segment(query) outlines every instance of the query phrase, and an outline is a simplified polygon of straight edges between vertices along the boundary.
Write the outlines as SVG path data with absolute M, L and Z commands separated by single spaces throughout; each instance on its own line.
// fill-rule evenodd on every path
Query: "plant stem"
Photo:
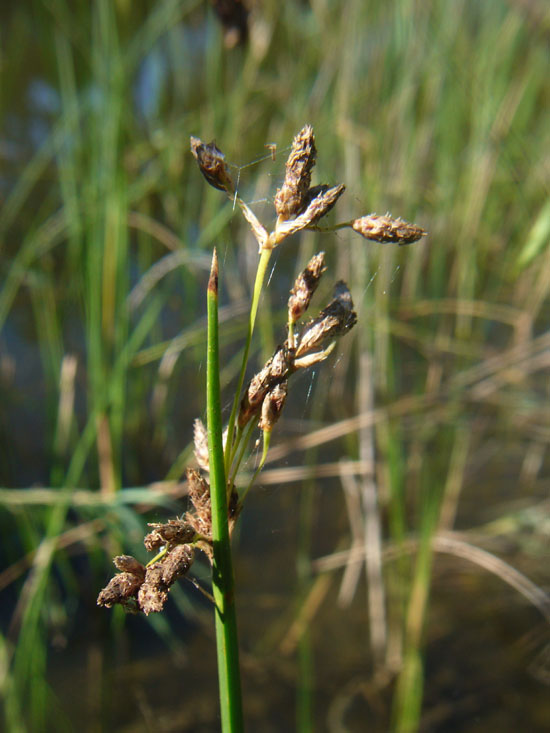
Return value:
M 250 481 L 248 485 L 242 494 L 239 500 L 239 506 L 243 506 L 242 505 L 249 491 L 252 487 L 255 481 L 262 469 L 265 463 L 267 456 L 269 448 L 271 436 L 271 431 L 267 431 L 263 430 L 263 449 L 261 458 L 259 464 Z
M 244 381 L 254 326 L 259 302 L 265 276 L 272 251 L 271 247 L 266 247 L 262 249 L 256 274 L 248 328 L 247 337 L 244 349 L 243 358 L 239 379 L 231 412 L 228 424 L 228 429 L 225 453 L 225 471 L 228 475 L 230 466 L 230 460 L 232 453 L 232 446 L 236 416 L 240 400 L 241 391 Z
M 219 369 L 218 322 L 218 263 L 216 250 L 214 250 L 212 265 L 207 294 L 208 326 L 207 370 L 207 421 L 210 473 L 212 516 L 212 530 L 214 557 L 213 564 L 213 593 L 215 601 L 215 617 L 220 703 L 223 733 L 240 733 L 243 729 L 243 722 L 236 617 L 234 599 L 234 582 L 228 522 L 228 515 L 223 447 Z

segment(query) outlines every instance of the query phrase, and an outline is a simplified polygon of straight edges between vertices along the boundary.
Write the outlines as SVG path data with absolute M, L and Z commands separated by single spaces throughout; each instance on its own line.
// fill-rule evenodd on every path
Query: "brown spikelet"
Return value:
M 309 323 L 301 337 L 296 352 L 296 358 L 300 357 L 320 347 L 329 340 L 341 336 L 351 329 L 357 321 L 357 317 L 349 289 L 344 281 L 339 281 L 334 288 L 334 298 L 322 312 L 314 320 Z
M 144 565 L 130 555 L 124 555 L 120 556 L 117 556 L 112 560 L 118 571 L 130 573 L 139 578 L 144 579 L 146 570 Z
M 306 311 L 309 306 L 312 297 L 320 281 L 321 277 L 325 270 L 324 261 L 324 252 L 320 252 L 311 259 L 306 267 L 300 274 L 294 283 L 288 303 L 289 322 L 296 323 Z
M 175 547 L 162 561 L 162 580 L 167 586 L 171 586 L 177 578 L 186 574 L 193 563 L 194 559 L 194 550 L 192 546 L 187 544 L 183 544 Z
M 186 513 L 185 521 L 194 529 L 196 533 L 207 539 L 211 538 L 212 528 L 211 501 L 210 494 L 210 487 L 207 481 L 202 477 L 198 471 L 189 468 L 187 469 L 188 489 L 189 498 L 192 504 L 193 510 Z
M 161 535 L 157 531 L 153 531 L 145 535 L 144 540 L 144 544 L 145 548 L 148 552 L 152 552 L 159 551 L 161 547 L 163 547 L 165 543 Z
M 271 432 L 273 428 L 280 416 L 286 400 L 288 388 L 288 382 L 284 381 L 273 388 L 265 397 L 262 404 L 261 415 L 259 423 L 259 427 L 262 431 Z
M 274 235 L 274 245 L 278 244 L 287 237 L 302 230 L 307 227 L 315 224 L 321 218 L 331 210 L 339 197 L 345 189 L 345 185 L 342 184 L 336 187 L 324 190 L 311 200 L 305 211 L 294 219 L 278 223 Z
M 181 519 L 172 519 L 165 523 L 150 523 L 147 525 L 153 528 L 153 532 L 147 535 L 146 539 L 154 534 L 155 547 L 147 546 L 152 542 L 146 543 L 146 548 L 150 551 L 160 546 L 156 543 L 156 538 L 159 538 L 161 546 L 165 545 L 169 548 L 192 541 L 195 535 L 195 530 L 185 521 Z
M 339 198 L 345 190 L 345 184 L 341 184 L 332 188 L 325 184 L 323 184 L 309 190 L 306 199 L 307 206 L 304 213 L 309 212 L 310 219 L 308 226 L 315 223 L 332 209 Z
M 168 598 L 168 587 L 163 578 L 163 565 L 160 561 L 148 567 L 146 573 L 146 577 L 138 592 L 137 598 L 140 609 L 147 615 L 152 612 L 158 612 L 162 610 Z
M 225 157 L 221 150 L 215 145 L 214 141 L 207 144 L 204 143 L 198 138 L 191 136 L 190 141 L 191 151 L 197 162 L 201 172 L 210 185 L 229 194 L 234 192 L 234 185 L 225 162 Z
M 417 241 L 427 234 L 425 230 L 419 227 L 409 223 L 399 218 L 393 218 L 389 216 L 380 216 L 373 214 L 359 218 L 353 221 L 351 225 L 353 229 L 367 239 L 383 243 L 396 243 L 400 245 L 406 245 Z
M 262 370 L 253 377 L 248 386 L 241 402 L 238 420 L 239 427 L 244 427 L 254 415 L 258 414 L 261 408 L 262 403 L 267 393 L 278 383 L 284 380 L 290 371 L 292 363 L 292 355 L 286 346 L 279 346 L 273 356 L 266 363 Z
M 311 183 L 311 172 L 315 164 L 316 154 L 315 139 L 312 125 L 305 125 L 299 133 L 294 138 L 291 151 L 286 164 L 286 171 L 284 183 L 275 196 L 275 210 L 280 220 L 284 221 L 294 216 L 302 210 L 304 200 Z
M 144 580 L 144 577 L 139 577 L 129 572 L 121 572 L 114 576 L 110 581 L 106 587 L 102 589 L 97 599 L 97 605 L 109 608 L 116 604 L 123 604 L 130 599 L 136 596 Z

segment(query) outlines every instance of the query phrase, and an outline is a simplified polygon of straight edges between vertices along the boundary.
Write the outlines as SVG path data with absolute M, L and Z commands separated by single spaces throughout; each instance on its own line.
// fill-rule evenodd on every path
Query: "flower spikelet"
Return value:
M 316 155 L 315 139 L 312 126 L 306 124 L 293 140 L 292 149 L 286 164 L 286 171 L 284 183 L 275 196 L 275 210 L 280 220 L 286 220 L 294 216 L 302 210 L 304 200 L 311 184 L 311 172 L 315 164 Z
M 349 289 L 344 281 L 339 281 L 335 286 L 333 299 L 319 315 L 319 316 L 308 324 L 301 338 L 296 351 L 296 357 L 302 356 L 320 347 L 329 340 L 347 333 L 357 322 L 357 317 Z
M 225 162 L 225 157 L 221 150 L 217 147 L 214 141 L 207 144 L 204 143 L 198 138 L 191 136 L 190 140 L 191 146 L 191 151 L 197 162 L 201 172 L 209 184 L 218 189 L 231 194 L 234 190 L 234 185 Z
M 192 546 L 188 544 L 182 544 L 174 548 L 164 559 L 162 563 L 162 580 L 167 586 L 171 586 L 177 578 L 186 574 L 190 568 L 194 560 L 194 550 Z
M 279 418 L 286 400 L 288 388 L 288 383 L 285 379 L 285 381 L 275 386 L 265 397 L 262 404 L 261 415 L 259 423 L 259 427 L 262 431 L 271 432 Z
M 147 568 L 145 579 L 139 590 L 137 598 L 140 609 L 147 615 L 152 612 L 158 612 L 162 610 L 168 597 L 168 585 L 163 579 L 163 572 L 164 570 L 162 562 L 158 562 Z
M 152 551 L 161 547 L 165 546 L 170 549 L 175 546 L 192 541 L 195 534 L 195 530 L 190 524 L 183 520 L 179 519 L 171 519 L 166 523 L 148 523 L 154 530 L 144 538 L 144 543 L 147 550 Z
M 249 383 L 242 400 L 238 419 L 238 423 L 241 428 L 245 426 L 253 416 L 259 412 L 264 399 L 267 393 L 277 384 L 283 381 L 288 374 L 292 364 L 292 356 L 287 347 L 283 346 L 279 346 L 273 356 L 266 363 L 262 370 L 255 375 Z
M 188 493 L 193 509 L 194 510 L 186 513 L 185 521 L 194 528 L 195 532 L 205 538 L 210 539 L 212 530 L 212 521 L 211 506 L 210 487 L 207 481 L 195 470 L 190 468 L 187 470 L 188 488 Z
M 338 199 L 345 189 L 345 185 L 341 184 L 337 187 L 329 188 L 324 185 L 317 187 L 318 192 L 316 196 L 311 199 L 305 211 L 294 219 L 285 221 L 277 224 L 275 232 L 275 244 L 277 244 L 287 237 L 309 226 L 313 225 L 317 222 L 332 209 Z
M 379 216 L 375 214 L 371 214 L 355 220 L 351 224 L 353 229 L 367 239 L 383 243 L 396 243 L 400 245 L 410 244 L 417 241 L 427 234 L 425 230 L 415 225 L 409 223 L 399 218 L 393 218 L 389 216 Z
M 306 311 L 316 290 L 322 275 L 325 271 L 324 261 L 324 251 L 313 256 L 306 267 L 297 278 L 292 289 L 288 304 L 289 322 L 296 323 Z

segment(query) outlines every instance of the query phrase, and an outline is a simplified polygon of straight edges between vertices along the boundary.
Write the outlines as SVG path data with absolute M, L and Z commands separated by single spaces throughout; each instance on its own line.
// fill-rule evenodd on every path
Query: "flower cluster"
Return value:
M 233 530 L 247 492 L 264 463 L 271 433 L 284 407 L 292 374 L 324 361 L 334 348 L 335 340 L 345 334 L 358 322 L 351 295 L 345 281 L 336 283 L 331 301 L 310 321 L 300 326 L 325 269 L 324 253 L 320 252 L 313 257 L 294 282 L 288 301 L 288 332 L 285 340 L 245 387 L 242 397 L 238 394 L 229 427 L 224 436 L 224 447 L 230 470 L 227 485 L 229 534 Z M 343 184 L 331 187 L 326 184 L 311 186 L 311 179 L 317 153 L 312 126 L 307 125 L 295 136 L 286 166 L 284 181 L 274 199 L 276 222 L 270 233 L 239 196 L 223 153 L 214 142 L 206 144 L 196 137 L 191 137 L 191 150 L 206 181 L 237 202 L 251 228 L 264 258 L 287 237 L 304 229 L 327 231 L 349 227 L 366 238 L 380 242 L 408 244 L 427 234 L 420 228 L 389 216 L 369 215 L 327 228 L 319 227 L 319 222 L 334 206 L 346 188 Z M 146 566 L 131 556 L 124 555 L 113 558 L 117 573 L 99 595 L 97 605 L 109 607 L 118 603 L 128 609 L 148 613 L 163 610 L 170 588 L 178 578 L 185 576 L 194 562 L 196 550 L 200 550 L 213 563 L 212 512 L 210 486 L 205 474 L 210 473 L 206 430 L 201 420 L 196 420 L 194 430 L 195 456 L 200 470 L 189 468 L 187 472 L 188 495 L 191 507 L 184 517 L 150 525 L 151 531 L 143 538 L 146 551 L 158 553 Z M 258 470 L 246 489 L 239 496 L 234 483 L 247 442 L 256 426 L 263 432 L 264 450 Z M 237 435 L 232 434 L 236 421 Z
M 312 125 L 305 125 L 295 137 L 286 165 L 284 183 L 276 193 L 274 202 L 277 218 L 274 230 L 270 234 L 246 204 L 236 194 L 236 189 L 224 156 L 214 142 L 205 145 L 199 138 L 191 137 L 191 150 L 203 175 L 210 184 L 235 199 L 243 212 L 260 246 L 260 250 L 277 246 L 287 237 L 304 229 L 314 229 L 318 231 L 332 231 L 348 227 L 367 239 L 381 243 L 395 243 L 402 245 L 413 243 L 426 235 L 426 230 L 398 218 L 393 218 L 388 214 L 382 216 L 371 214 L 340 223 L 332 227 L 320 227 L 318 223 L 334 206 L 345 190 L 344 184 L 331 187 L 326 184 L 311 186 L 312 171 L 316 162 L 317 152 Z
M 326 359 L 334 346 L 334 340 L 348 332 L 358 322 L 349 290 L 345 282 L 340 281 L 335 285 L 333 298 L 317 317 L 304 326 L 300 335 L 287 338 L 283 345 L 279 346 L 264 366 L 250 381 L 242 398 L 238 418 L 239 428 L 243 429 L 255 415 L 261 414 L 259 429 L 270 432 L 280 415 L 286 397 L 289 377 L 296 371 L 310 367 Z M 324 269 L 324 252 L 313 257 L 296 280 L 288 302 L 288 311 L 293 323 L 306 311 Z M 326 348 L 328 342 L 333 342 Z
M 172 519 L 165 523 L 154 523 L 147 525 L 153 529 L 143 538 L 146 551 L 159 553 L 146 567 L 130 555 L 116 556 L 113 561 L 118 572 L 98 596 L 97 603 L 101 606 L 110 607 L 115 604 L 121 604 L 129 611 L 141 611 L 146 614 L 161 611 L 168 597 L 168 591 L 177 579 L 186 575 L 195 559 L 195 549 L 202 550 L 211 563 L 213 557 L 210 485 L 198 470 L 188 468 L 187 473 L 188 496 L 192 507 L 182 519 Z M 233 493 L 229 508 L 229 526 L 232 531 L 238 515 L 237 494 Z

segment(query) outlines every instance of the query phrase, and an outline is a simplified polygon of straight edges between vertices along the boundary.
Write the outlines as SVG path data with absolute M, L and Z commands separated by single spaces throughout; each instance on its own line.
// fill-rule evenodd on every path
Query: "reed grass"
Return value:
M 362 325 L 353 347 L 341 346 L 324 411 L 306 433 L 272 443 L 261 484 L 289 488 L 306 476 L 322 485 L 342 475 L 335 457 L 346 451 L 361 487 L 373 479 L 381 538 L 379 566 L 368 570 L 384 582 L 387 643 L 372 670 L 394 682 L 400 669 L 420 670 L 436 633 L 444 591 L 457 575 L 442 575 L 441 546 L 452 547 L 451 568 L 463 567 L 458 541 L 508 559 L 541 587 L 547 584 L 541 557 L 547 460 L 545 361 L 548 301 L 547 121 L 542 101 L 548 97 L 546 8 L 541 4 L 464 2 L 454 3 L 348 3 L 345 15 L 331 3 L 264 3 L 248 46 L 224 52 L 219 27 L 196 3 L 157 2 L 153 8 L 35 2 L 12 11 L 2 30 L 2 125 L 0 343 L 3 408 L 1 469 L 3 546 L 7 599 L 17 587 L 17 612 L 3 624 L 4 693 L 8 727 L 37 729 L 46 716 L 62 722 L 67 700 L 53 701 L 49 643 L 60 627 L 71 637 L 71 609 L 93 606 L 85 591 L 104 582 L 106 553 L 138 551 L 148 483 L 169 476 L 179 488 L 155 499 L 171 513 L 191 451 L 189 415 L 201 413 L 204 341 L 202 293 L 205 254 L 218 245 L 227 290 L 220 314 L 244 313 L 243 300 L 253 285 L 257 257 L 231 206 L 198 184 L 186 149 L 189 132 L 198 131 L 217 137 L 232 163 L 269 156 L 265 142 L 278 142 L 276 161 L 263 160 L 273 178 L 256 176 L 260 163 L 239 170 L 239 191 L 246 202 L 273 197 L 282 179 L 287 142 L 304 120 L 312 120 L 323 145 L 320 179 L 348 184 L 347 198 L 338 204 L 346 219 L 357 209 L 398 212 L 430 229 L 429 243 L 406 251 L 367 252 L 345 230 L 322 240 L 330 269 L 349 282 Z M 334 600 L 331 593 L 312 611 L 297 603 L 297 621 L 307 617 L 320 690 L 335 659 L 319 629 Z M 270 309 L 257 322 L 264 347 L 252 346 L 251 357 L 261 367 L 277 342 L 283 296 L 270 284 Z M 281 248 L 276 269 L 291 278 L 309 259 L 320 234 L 308 233 L 292 251 Z M 426 601 L 420 638 L 406 634 L 413 588 L 423 583 Z M 146 275 L 178 242 L 188 257 L 148 287 Z M 103 447 L 104 485 L 116 494 L 87 502 L 100 485 L 99 437 L 106 413 L 112 453 Z M 62 376 L 65 357 L 76 356 L 75 399 L 69 417 L 60 409 L 71 384 Z M 220 331 L 222 354 L 246 339 L 246 323 L 236 321 Z M 314 556 L 341 548 L 344 521 L 338 514 L 329 540 L 311 549 Z M 524 720 L 534 718 L 542 693 L 536 682 L 523 688 Z M 354 391 L 366 355 L 370 361 L 371 409 Z M 223 360 L 222 391 L 236 385 L 241 354 Z M 269 586 L 256 579 L 240 617 L 245 630 L 256 614 L 255 594 Z M 160 61 L 157 90 L 145 105 L 139 90 Z M 38 79 L 53 93 L 53 107 L 40 106 L 30 84 Z M 322 727 L 328 711 L 313 688 L 310 716 Z M 370 666 L 376 642 L 371 637 L 351 659 Z M 300 451 L 323 446 L 320 465 L 304 467 Z M 437 554 L 420 562 L 415 542 L 421 535 Z M 426 715 L 416 683 L 407 709 Z M 439 523 L 423 521 L 433 504 L 442 508 Z M 106 251 L 108 228 L 115 244 L 104 263 L 93 258 Z M 432 676 L 423 683 L 431 701 L 439 683 Z M 350 554 L 334 557 L 332 568 L 349 565 Z M 104 699 L 104 720 L 113 715 L 115 701 Z M 288 419 L 291 430 L 303 412 L 298 406 Z M 136 286 L 143 299 L 125 309 Z M 164 627 L 167 650 L 177 642 Z M 30 129 L 28 109 L 42 131 Z M 28 669 L 34 669 L 30 705 Z M 121 332 L 108 335 L 120 316 Z M 117 73 L 105 80 L 107 62 Z M 517 606 L 510 594 L 505 611 Z M 154 391 L 158 413 L 149 406 Z

